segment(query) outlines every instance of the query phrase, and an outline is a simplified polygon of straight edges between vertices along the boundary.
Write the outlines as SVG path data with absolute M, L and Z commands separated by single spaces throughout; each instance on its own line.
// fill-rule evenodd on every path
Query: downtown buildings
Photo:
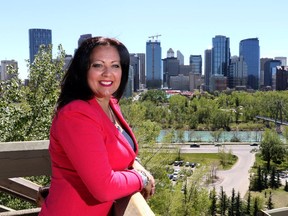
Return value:
M 231 55 L 230 50 L 230 38 L 223 35 L 217 35 L 211 39 L 212 45 L 211 49 L 206 49 L 203 56 L 199 53 L 194 53 L 187 56 L 189 60 L 187 65 L 184 64 L 184 55 L 178 50 L 174 53 L 173 49 L 169 48 L 166 52 L 168 56 L 162 57 L 162 51 L 161 42 L 157 39 L 162 35 L 154 35 L 149 37 L 146 43 L 146 52 L 140 53 L 130 53 L 131 71 L 131 81 L 128 86 L 132 88 L 128 92 L 133 92 L 145 89 L 172 89 L 184 91 L 203 90 L 212 92 L 217 91 L 223 91 L 227 89 L 248 89 L 255 90 L 270 89 L 275 90 L 277 85 L 277 67 L 287 65 L 287 58 L 279 56 L 274 58 L 260 58 L 260 45 L 258 38 L 252 38 L 244 39 L 239 42 L 239 55 Z M 52 44 L 52 30 L 46 29 L 29 29 L 29 51 L 30 63 L 32 63 L 40 45 L 47 45 Z M 82 34 L 79 38 L 76 48 L 86 39 L 92 37 L 92 34 Z M 4 68 L 8 61 L 14 60 L 7 60 L 2 65 L 1 79 L 7 79 Z M 66 68 L 69 64 L 69 62 L 73 57 L 73 55 L 67 55 L 65 61 Z

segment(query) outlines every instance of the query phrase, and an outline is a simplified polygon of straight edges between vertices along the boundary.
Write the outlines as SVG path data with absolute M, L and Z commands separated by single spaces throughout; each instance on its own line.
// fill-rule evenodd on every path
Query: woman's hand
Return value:
M 142 189 L 141 193 L 145 199 L 148 199 L 155 194 L 155 180 L 154 178 L 149 171 L 146 170 L 139 162 L 135 160 L 134 165 L 133 163 L 133 168 L 140 171 L 144 172 L 148 178 L 148 184 Z

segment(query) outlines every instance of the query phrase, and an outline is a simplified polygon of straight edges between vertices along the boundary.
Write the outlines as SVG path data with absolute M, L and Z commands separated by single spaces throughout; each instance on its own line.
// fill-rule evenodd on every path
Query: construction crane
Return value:
M 152 38 L 153 41 L 154 39 L 155 37 L 157 42 L 158 38 L 159 37 L 162 35 L 158 34 L 156 35 L 153 35 L 148 37 L 148 38 Z

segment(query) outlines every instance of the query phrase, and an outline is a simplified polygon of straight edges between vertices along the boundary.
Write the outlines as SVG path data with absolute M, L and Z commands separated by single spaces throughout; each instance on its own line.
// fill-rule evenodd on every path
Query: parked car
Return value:
M 214 146 L 217 147 L 222 146 L 222 144 L 220 143 L 215 143 Z
M 258 146 L 258 143 L 253 143 L 251 144 L 249 145 L 251 146 Z
M 195 147 L 197 148 L 200 147 L 200 144 L 192 143 L 194 144 L 190 144 L 191 149 L 192 148 L 196 148 Z

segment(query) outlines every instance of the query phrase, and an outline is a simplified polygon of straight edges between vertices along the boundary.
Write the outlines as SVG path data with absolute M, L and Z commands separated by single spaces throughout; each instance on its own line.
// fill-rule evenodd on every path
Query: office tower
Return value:
M 229 68 L 229 76 L 227 76 L 227 84 L 229 88 L 239 88 L 240 87 L 245 89 L 246 88 L 247 80 L 247 66 L 244 60 L 243 61 L 243 57 L 234 56 L 230 58 L 232 59 L 231 60 Z
M 197 74 L 202 74 L 202 56 L 200 55 L 190 55 L 189 60 L 189 64 L 191 65 L 192 69 L 192 73 Z
M 287 57 L 275 57 L 274 60 L 280 60 L 281 62 L 281 66 L 287 66 Z
M 182 65 L 184 65 L 184 56 L 178 49 L 177 51 L 177 59 L 179 60 L 179 64 Z
M 288 67 L 286 66 L 277 66 L 276 69 L 276 90 L 288 90 Z
M 64 61 L 64 70 L 67 70 L 73 58 L 72 55 L 67 55 L 66 53 Z
M 149 89 L 158 89 L 162 87 L 162 83 L 163 77 L 161 67 L 161 46 L 160 41 L 158 41 L 157 36 L 150 36 L 154 39 L 146 41 L 146 87 Z M 156 37 L 155 41 L 154 37 Z
M 259 42 L 258 38 L 248 38 L 250 39 L 245 39 L 240 41 L 239 50 L 239 57 L 243 56 L 243 58 L 247 65 L 247 74 L 248 78 L 247 83 L 247 87 L 255 90 L 259 89 L 260 68 L 260 49 Z
M 134 69 L 130 64 L 129 68 L 129 72 L 128 79 L 125 90 L 123 94 L 123 97 L 130 98 L 128 97 L 132 97 L 134 89 L 133 90 L 134 83 L 133 85 Z
M 178 76 L 179 74 L 179 61 L 175 56 L 174 58 L 174 53 L 173 49 L 170 48 L 167 52 L 167 58 L 163 59 L 163 86 L 166 87 L 170 88 L 170 77 L 173 76 Z
M 14 76 L 17 76 L 18 68 L 18 62 L 14 60 L 2 60 L 1 63 L 0 72 L 1 70 L 1 80 L 6 80 L 10 79 Z M 10 68 L 16 70 L 16 73 L 14 74 L 8 74 L 9 67 Z
M 82 43 L 82 42 L 86 40 L 87 39 L 92 38 L 92 34 L 83 34 L 82 36 L 81 34 L 78 40 L 78 48 Z
M 139 61 L 139 81 L 140 81 L 139 85 L 139 89 L 144 89 L 145 85 L 146 87 L 146 82 L 145 67 L 146 66 L 145 59 L 145 54 L 143 53 L 136 53 L 138 57 Z
M 204 62 L 205 66 L 204 71 L 205 81 L 205 85 L 204 90 L 209 91 L 209 83 L 212 72 L 212 50 L 210 49 L 206 49 L 204 53 Z
M 212 91 L 218 90 L 220 91 L 224 90 L 225 87 L 227 87 L 227 79 L 228 71 L 230 63 L 230 39 L 227 37 L 220 35 L 216 35 L 212 40 L 212 71 L 209 83 L 209 90 Z
M 140 89 L 140 78 L 139 74 L 140 68 L 140 62 L 139 58 L 137 54 L 130 54 L 130 65 L 133 69 L 133 87 L 134 91 L 136 91 Z
M 267 61 L 274 60 L 271 58 L 260 58 L 260 71 L 259 86 L 261 90 L 264 86 L 264 66 Z
M 271 60 L 266 62 L 265 61 L 264 68 L 264 86 L 266 87 L 268 86 L 275 90 L 276 88 L 276 76 L 277 66 L 281 66 L 281 61 L 279 60 Z
M 29 29 L 29 45 L 30 59 L 30 63 L 34 63 L 33 62 L 35 58 L 35 54 L 36 56 L 38 52 L 41 45 L 43 45 L 47 46 L 52 44 L 52 31 L 48 29 Z
M 227 76 L 230 59 L 230 39 L 227 37 L 219 35 L 216 35 L 212 40 L 212 75 L 218 75 Z
M 185 76 L 182 74 L 177 75 L 179 76 L 171 76 L 170 78 L 169 85 L 171 89 L 184 91 L 188 91 L 189 89 L 189 76 Z

